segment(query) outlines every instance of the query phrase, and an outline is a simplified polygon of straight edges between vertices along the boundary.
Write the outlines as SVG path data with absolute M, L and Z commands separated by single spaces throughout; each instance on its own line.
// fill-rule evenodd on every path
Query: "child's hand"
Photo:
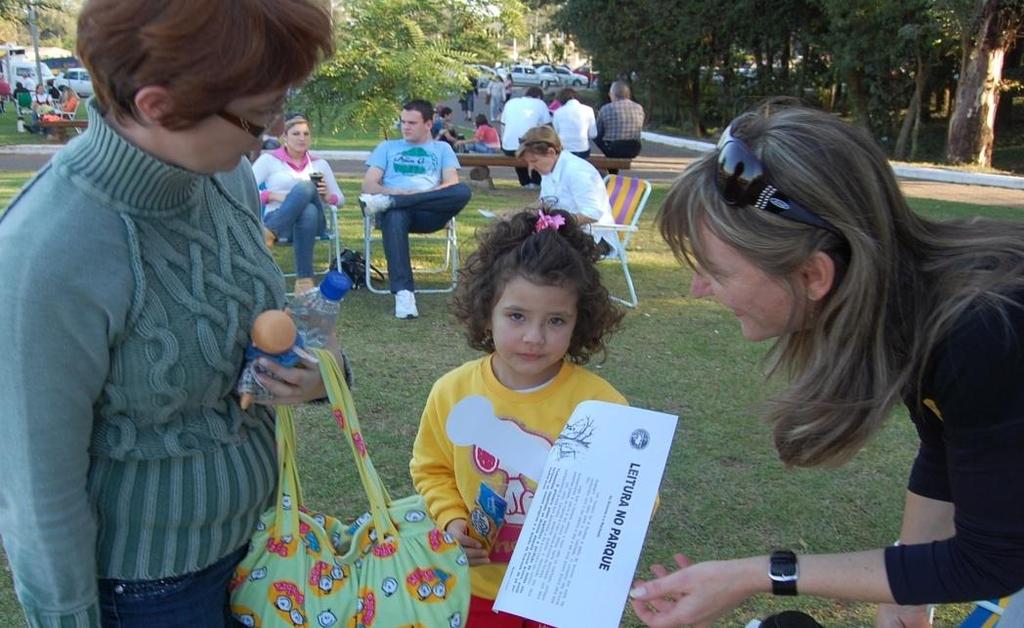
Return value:
M 462 547 L 468 559 L 470 566 L 489 564 L 488 552 L 479 541 L 469 536 L 467 533 L 468 528 L 466 519 L 455 519 L 448 524 L 445 531 L 453 537 Z

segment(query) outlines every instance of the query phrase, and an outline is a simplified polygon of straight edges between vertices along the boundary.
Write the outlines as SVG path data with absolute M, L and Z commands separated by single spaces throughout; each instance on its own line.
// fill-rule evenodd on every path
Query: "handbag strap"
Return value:
M 278 462 L 278 482 L 275 523 L 279 528 L 276 533 L 278 538 L 291 535 L 293 537 L 298 536 L 299 526 L 298 508 L 303 502 L 301 487 L 296 461 L 295 433 L 292 406 L 278 406 L 275 430 Z M 290 501 L 289 507 L 285 509 L 286 495 Z
M 397 529 L 387 510 L 392 501 L 370 458 L 361 430 L 354 402 L 336 358 L 331 352 L 321 349 L 313 349 L 320 363 L 320 369 L 331 404 L 333 417 L 344 434 L 352 452 L 360 478 L 370 504 L 370 511 L 376 528 L 381 536 L 389 534 L 397 537 Z

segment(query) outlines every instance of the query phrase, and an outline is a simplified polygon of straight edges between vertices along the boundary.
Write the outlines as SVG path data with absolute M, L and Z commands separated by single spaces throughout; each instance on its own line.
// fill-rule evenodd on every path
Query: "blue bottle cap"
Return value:
M 319 288 L 323 297 L 331 301 L 340 301 L 352 287 L 352 281 L 347 275 L 341 272 L 332 270 L 328 272 L 320 284 Z

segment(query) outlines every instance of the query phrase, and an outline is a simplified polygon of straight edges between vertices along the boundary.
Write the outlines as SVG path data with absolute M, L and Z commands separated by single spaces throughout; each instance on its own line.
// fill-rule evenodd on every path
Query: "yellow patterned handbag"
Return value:
M 468 561 L 460 546 L 430 520 L 422 497 L 416 495 L 392 502 L 369 458 L 351 396 L 332 353 L 316 350 L 335 419 L 347 438 L 371 509 L 350 525 L 304 507 L 296 464 L 295 434 L 291 409 L 286 406 L 278 407 L 276 432 L 279 475 L 276 504 L 261 516 L 245 559 L 237 567 L 230 589 L 232 615 L 244 625 L 253 627 L 388 628 L 399 626 L 457 628 L 465 624 L 470 596 Z

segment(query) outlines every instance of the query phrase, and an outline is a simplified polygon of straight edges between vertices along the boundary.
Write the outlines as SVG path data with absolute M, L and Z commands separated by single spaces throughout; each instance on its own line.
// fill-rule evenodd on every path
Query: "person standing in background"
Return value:
M 501 138 L 501 146 L 504 153 L 509 156 L 515 156 L 520 144 L 520 137 L 532 128 L 550 123 L 551 116 L 543 99 L 543 92 L 541 88 L 536 86 L 530 86 L 523 97 L 513 98 L 506 103 L 502 118 L 503 127 Z M 524 167 L 516 167 L 515 169 L 520 185 L 527 189 L 540 189 L 541 177 L 539 172 L 531 171 Z
M 496 125 L 501 121 L 501 114 L 505 105 L 507 92 L 504 78 L 499 75 L 489 82 L 486 94 L 486 99 L 488 103 L 491 123 Z
M 571 88 L 564 88 L 558 94 L 557 99 L 563 103 L 554 113 L 552 117 L 554 127 L 562 144 L 562 148 L 583 159 L 588 158 L 590 153 L 590 140 L 597 136 L 597 128 L 595 114 L 591 107 L 580 102 L 575 90 Z
M 0 113 L 6 113 L 6 102 L 12 98 L 12 89 L 10 84 L 6 79 L 4 75 L 0 73 Z

